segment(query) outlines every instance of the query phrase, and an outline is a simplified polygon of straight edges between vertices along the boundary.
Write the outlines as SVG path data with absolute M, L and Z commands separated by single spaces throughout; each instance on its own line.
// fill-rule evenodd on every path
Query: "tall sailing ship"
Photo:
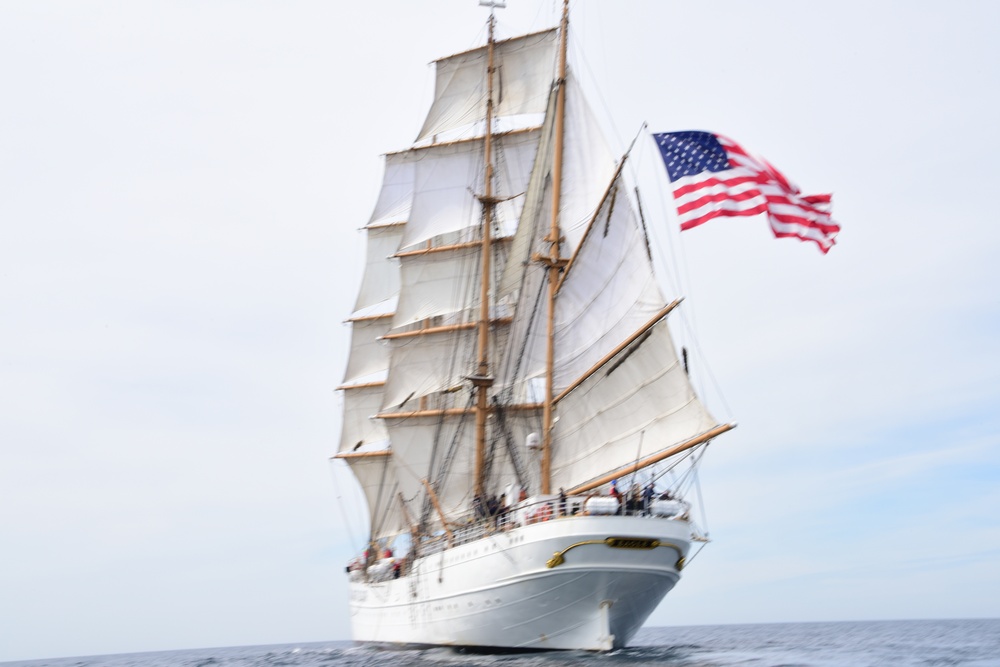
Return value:
M 386 156 L 383 186 L 368 225 L 366 267 L 353 314 L 351 350 L 343 386 L 343 429 L 337 459 L 348 463 L 367 500 L 370 535 L 366 549 L 348 567 L 352 637 L 363 642 L 496 648 L 609 650 L 625 645 L 678 580 L 697 532 L 686 503 L 658 475 L 733 425 L 716 422 L 695 394 L 668 330 L 667 317 L 680 300 L 666 301 L 656 280 L 640 206 L 622 177 L 626 158 L 611 155 L 567 62 L 568 0 L 558 28 L 503 40 L 495 40 L 491 13 L 487 45 L 436 61 L 435 97 L 414 145 Z

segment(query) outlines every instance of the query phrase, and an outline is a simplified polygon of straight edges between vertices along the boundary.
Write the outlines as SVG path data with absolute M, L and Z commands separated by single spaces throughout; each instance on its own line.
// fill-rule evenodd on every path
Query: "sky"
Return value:
M 349 639 L 345 564 L 364 541 L 356 490 L 345 471 L 329 463 L 339 436 L 339 385 L 346 360 L 349 315 L 360 279 L 364 226 L 381 181 L 381 153 L 406 148 L 418 133 L 433 87 L 431 60 L 483 43 L 487 11 L 471 1 L 341 3 L 313 0 L 35 1 L 0 3 L 0 661 L 166 649 Z M 831 192 L 842 234 L 826 257 L 810 244 L 773 239 L 763 218 L 716 221 L 680 235 L 665 222 L 655 231 L 669 293 L 686 297 L 673 329 L 692 352 L 692 376 L 715 414 L 740 426 L 709 447 L 700 474 L 711 539 L 648 623 L 662 625 L 1000 616 L 1000 233 L 992 191 L 997 180 L 1000 5 L 992 2 L 705 2 L 576 0 L 573 4 L 571 57 L 618 153 L 646 121 L 652 131 L 702 129 L 723 133 L 769 159 L 808 192 Z M 650 140 L 641 140 L 634 163 L 650 209 L 669 221 L 670 195 Z M 501 36 L 554 25 L 554 1 L 510 0 L 498 16 Z

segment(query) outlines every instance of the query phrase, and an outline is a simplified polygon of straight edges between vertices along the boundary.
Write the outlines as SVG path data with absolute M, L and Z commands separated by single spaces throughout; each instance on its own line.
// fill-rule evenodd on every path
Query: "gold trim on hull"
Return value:
M 682 548 L 675 544 L 655 539 L 628 537 L 608 537 L 602 540 L 589 540 L 577 542 L 554 554 L 546 563 L 547 568 L 551 569 L 565 563 L 565 554 L 574 548 L 586 545 L 604 544 L 611 548 L 650 550 L 661 546 L 674 549 L 679 557 L 675 564 L 675 568 L 678 572 L 683 568 L 685 561 Z

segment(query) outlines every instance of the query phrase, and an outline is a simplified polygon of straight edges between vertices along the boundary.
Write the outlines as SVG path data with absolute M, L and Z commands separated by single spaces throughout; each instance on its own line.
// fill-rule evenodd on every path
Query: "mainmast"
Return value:
M 550 244 L 549 256 L 541 258 L 547 267 L 548 287 L 548 303 L 546 337 L 546 367 L 545 376 L 546 386 L 543 410 L 543 432 L 541 458 L 541 494 L 551 493 L 551 472 L 554 389 L 554 336 L 555 304 L 561 271 L 568 260 L 560 257 L 561 241 L 559 219 L 561 196 L 566 88 L 566 64 L 569 0 L 564 0 L 560 29 L 559 70 L 557 81 L 554 158 L 552 175 L 553 183 L 551 217 L 549 234 L 544 240 Z
M 489 293 L 491 262 L 491 233 L 493 213 L 496 202 L 493 195 L 493 172 L 492 149 L 493 127 L 493 101 L 495 6 L 503 7 L 504 3 L 493 0 L 481 0 L 480 4 L 491 8 L 489 20 L 487 76 L 487 91 L 484 146 L 484 192 L 479 198 L 483 208 L 481 259 L 480 309 L 478 325 L 478 366 L 475 374 L 469 378 L 476 388 L 475 433 L 475 478 L 474 495 L 482 499 L 484 495 L 484 466 L 486 443 L 486 424 L 489 411 L 487 393 L 494 380 L 489 374 L 489 335 L 490 313 Z

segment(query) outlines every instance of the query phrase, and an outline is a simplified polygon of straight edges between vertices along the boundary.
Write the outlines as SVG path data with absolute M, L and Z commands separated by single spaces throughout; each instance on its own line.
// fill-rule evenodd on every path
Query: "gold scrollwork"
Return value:
M 660 545 L 659 540 L 644 538 L 607 537 L 604 542 L 611 548 L 638 549 L 653 549 Z
M 666 547 L 674 549 L 678 555 L 678 559 L 675 564 L 675 569 L 679 571 L 685 566 L 685 560 L 681 547 L 672 543 L 646 538 L 618 537 L 609 537 L 602 540 L 588 540 L 575 543 L 556 553 L 546 562 L 546 566 L 551 569 L 565 563 L 565 554 L 576 547 L 593 544 L 602 544 L 614 548 L 637 549 L 654 549 L 658 547 Z

